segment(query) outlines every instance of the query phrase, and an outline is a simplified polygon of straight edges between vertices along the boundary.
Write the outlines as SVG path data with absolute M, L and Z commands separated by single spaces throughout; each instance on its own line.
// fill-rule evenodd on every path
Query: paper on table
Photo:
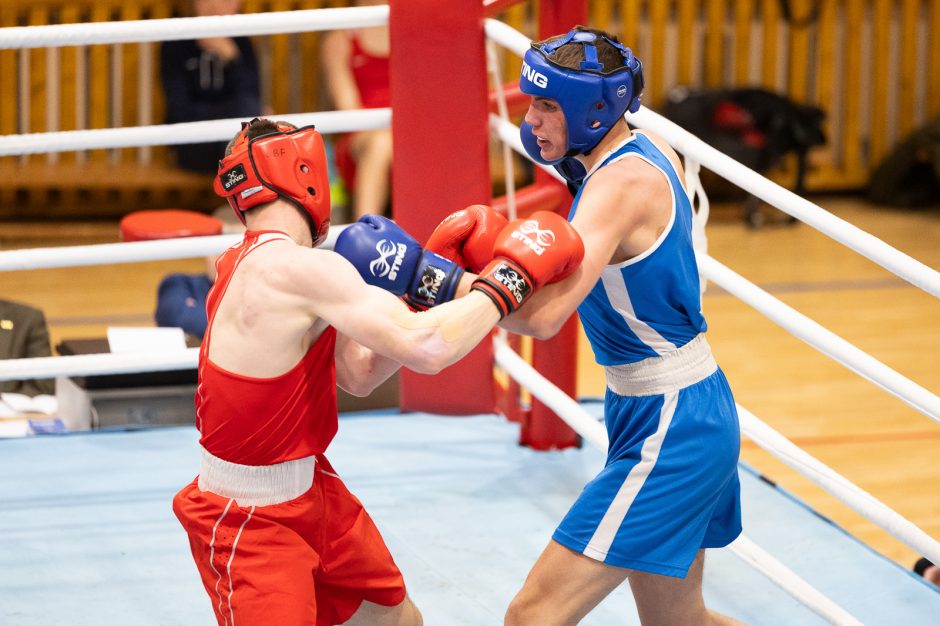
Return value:
M 29 421 L 26 419 L 17 419 L 13 420 L 8 420 L 0 421 L 0 438 L 24 437 L 31 433 Z
M 20 415 L 30 413 L 41 413 L 49 415 L 55 414 L 58 409 L 58 403 L 56 397 L 48 394 L 41 394 L 34 397 L 18 393 L 5 392 L 0 394 L 0 417 L 7 417 L 11 415 Z
M 183 350 L 187 348 L 183 329 L 176 327 L 109 327 L 107 331 L 110 353 L 150 352 L 161 352 Z

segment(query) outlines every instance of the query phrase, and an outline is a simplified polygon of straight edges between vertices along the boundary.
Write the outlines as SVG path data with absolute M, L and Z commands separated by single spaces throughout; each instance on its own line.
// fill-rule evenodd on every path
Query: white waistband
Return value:
M 716 371 L 717 365 L 712 355 L 704 334 L 700 334 L 690 342 L 678 349 L 666 354 L 645 359 L 635 363 L 605 367 L 607 386 L 616 393 L 623 396 L 643 396 L 660 394 L 690 386 L 706 378 Z
M 198 483 L 199 490 L 211 492 L 223 497 L 235 499 L 239 506 L 266 506 L 280 503 L 295 499 L 309 490 L 314 481 L 315 457 L 308 457 L 271 465 L 259 466 L 244 465 L 228 462 L 213 455 L 200 446 L 201 456 Z

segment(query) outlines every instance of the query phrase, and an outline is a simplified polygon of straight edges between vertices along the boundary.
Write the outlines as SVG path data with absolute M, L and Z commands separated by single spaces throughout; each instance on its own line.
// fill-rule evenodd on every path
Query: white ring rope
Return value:
M 388 24 L 389 6 L 377 6 L 304 10 L 216 16 L 159 19 L 0 28 L 0 49 L 20 49 L 46 47 L 147 42 L 192 39 L 222 36 L 248 36 L 281 34 L 379 26 Z
M 735 555 L 759 571 L 767 578 L 776 584 L 828 622 L 840 626 L 864 626 L 863 623 L 796 574 L 769 553 L 742 534 L 728 546 Z
M 47 132 L 0 136 L 0 156 L 4 156 L 110 148 L 121 148 L 198 143 L 230 140 L 238 130 L 245 118 L 231 118 L 218 120 L 131 127 Z M 378 108 L 341 111 L 330 111 L 298 114 L 272 115 L 268 117 L 289 122 L 298 126 L 315 125 L 321 134 L 339 133 L 356 131 L 385 129 L 391 127 L 391 108 Z
M 241 235 L 233 234 L 199 237 L 188 237 L 158 240 L 65 247 L 35 248 L 0 251 L 0 271 L 47 269 L 51 268 L 118 264 L 200 257 L 216 255 L 242 239 Z M 332 249 L 337 237 L 348 225 L 331 226 L 328 236 L 319 247 L 323 249 Z
M 905 377 L 750 282 L 707 255 L 697 255 L 700 270 L 705 277 L 751 306 L 785 329 L 834 360 L 895 396 L 932 419 L 940 422 L 940 397 Z M 491 114 L 490 124 L 501 138 L 522 155 L 528 157 L 519 138 L 518 127 Z M 552 167 L 541 166 L 558 179 L 563 180 Z
M 775 183 L 710 146 L 676 124 L 642 106 L 638 112 L 626 115 L 627 121 L 636 126 L 653 130 L 662 136 L 678 151 L 781 210 L 811 226 L 934 296 L 940 297 L 940 273 L 894 248 L 877 238 Z M 525 35 L 498 21 L 486 19 L 485 30 L 488 37 L 522 56 L 529 47 L 530 41 Z
M 795 336 L 852 371 L 900 399 L 913 408 L 940 423 L 940 397 L 910 380 L 811 319 L 776 298 L 709 256 L 697 255 L 700 272 L 711 281 L 746 303 Z
M 522 33 L 510 26 L 498 20 L 487 17 L 484 21 L 484 31 L 487 39 L 494 41 L 509 50 L 513 52 L 518 56 L 523 57 L 526 51 L 530 48 L 532 40 Z
M 0 251 L 0 271 L 31 270 L 52 268 L 103 265 L 190 258 L 216 255 L 226 248 L 241 240 L 241 236 L 233 234 L 133 242 L 100 244 L 64 247 L 34 248 Z
M 197 367 L 199 348 L 188 348 L 181 350 L 144 353 L 109 353 L 0 360 L 0 381 L 10 380 L 117 374 L 192 369 Z
M 493 89 L 496 95 L 498 114 L 500 119 L 508 120 L 508 110 L 505 93 L 501 79 L 501 69 L 494 41 L 486 41 L 486 51 L 490 73 L 493 80 Z M 505 195 L 507 202 L 507 216 L 508 221 L 514 221 L 517 216 L 514 171 L 510 146 L 503 141 L 502 146 L 502 156 L 504 163 Z
M 605 427 L 560 389 L 542 376 L 528 363 L 512 350 L 503 339 L 494 338 L 494 357 L 497 365 L 506 371 L 511 377 L 529 390 L 531 394 L 545 404 L 587 441 L 605 453 L 609 445 Z M 856 625 L 861 623 L 844 609 L 833 602 L 772 556 L 758 548 L 742 534 L 729 548 L 736 554 L 816 613 L 834 624 Z M 775 449 L 768 448 L 769 452 L 776 455 Z M 940 552 L 940 544 L 932 543 Z M 823 485 L 826 489 L 833 483 Z
M 918 553 L 929 558 L 934 562 L 940 557 L 940 543 L 911 522 L 800 448 L 739 404 L 736 404 L 742 433 L 768 452 L 794 469 L 852 509 L 865 517 Z
M 550 383 L 519 355 L 501 338 L 494 340 L 494 355 L 496 363 L 546 405 L 554 411 L 582 437 L 600 450 L 606 453 L 608 448 L 608 440 L 606 430 L 595 418 L 590 415 L 571 398 L 556 386 Z

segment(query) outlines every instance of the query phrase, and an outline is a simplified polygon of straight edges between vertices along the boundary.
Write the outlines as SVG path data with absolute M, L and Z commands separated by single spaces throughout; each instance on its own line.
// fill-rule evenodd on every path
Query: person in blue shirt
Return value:
M 165 277 L 158 286 L 157 305 L 154 317 L 157 325 L 163 327 L 181 327 L 186 334 L 201 340 L 205 332 L 207 324 L 206 305 L 206 297 L 213 283 L 207 274 L 194 274 L 174 273 Z
M 576 624 L 628 577 L 642 624 L 728 624 L 734 621 L 707 609 L 702 596 L 704 549 L 728 546 L 741 532 L 740 489 L 737 470 L 740 436 L 734 397 L 705 340 L 706 323 L 701 308 L 700 280 L 692 240 L 693 213 L 679 157 L 664 140 L 651 132 L 631 130 L 623 115 L 639 110 L 643 81 L 642 63 L 612 35 L 580 26 L 565 34 L 532 44 L 524 57 L 520 87 L 532 99 L 521 128 L 522 144 L 534 160 L 556 166 L 576 193 L 568 219 L 585 243 L 585 258 L 575 274 L 534 294 L 529 304 L 500 323 L 508 330 L 541 338 L 553 337 L 576 309 L 598 362 L 606 374 L 605 419 L 609 442 L 606 466 L 588 483 L 561 522 L 506 612 L 506 626 Z M 475 229 L 458 220 L 445 220 L 430 240 L 442 240 L 465 255 L 489 212 L 477 212 L 480 222 Z
M 188 335 L 199 340 L 203 338 L 207 325 L 206 300 L 208 293 L 216 279 L 215 256 L 206 258 L 206 274 L 171 273 L 162 279 L 157 290 L 157 302 L 154 317 L 158 327 L 180 327 Z M 225 205 L 215 210 L 212 215 L 222 222 L 222 233 L 227 234 L 244 233 L 244 226 L 237 220 L 229 207 Z

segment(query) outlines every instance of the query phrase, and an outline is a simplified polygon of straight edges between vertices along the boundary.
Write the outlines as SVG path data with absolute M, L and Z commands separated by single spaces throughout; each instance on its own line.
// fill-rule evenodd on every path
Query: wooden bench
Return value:
M 0 219 L 115 219 L 133 211 L 145 209 L 174 208 L 188 209 L 208 213 L 222 202 L 214 193 L 210 176 L 188 172 L 166 164 L 111 163 L 106 161 L 51 163 L 33 160 L 24 163 L 14 159 L 1 159 L 0 164 Z

